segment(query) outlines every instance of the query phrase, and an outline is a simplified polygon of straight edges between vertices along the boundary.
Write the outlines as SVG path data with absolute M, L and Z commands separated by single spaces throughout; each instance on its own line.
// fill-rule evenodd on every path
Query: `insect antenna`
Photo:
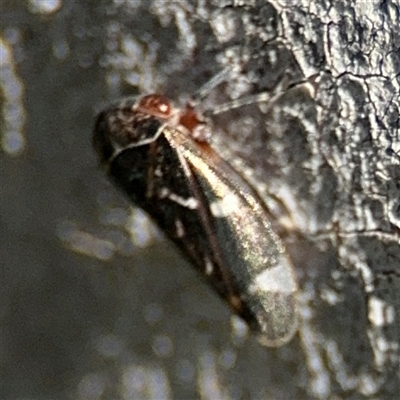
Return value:
M 262 103 L 268 103 L 262 111 L 265 113 L 270 110 L 281 97 L 290 90 L 302 84 L 311 84 L 313 90 L 317 89 L 317 74 L 298 82 L 294 82 L 285 88 L 283 82 L 279 85 L 277 92 L 274 96 L 269 92 L 263 92 L 242 97 L 219 105 L 210 110 L 205 110 L 203 113 L 205 117 L 210 117 L 218 115 L 230 110 L 253 104 Z M 228 73 L 225 68 L 223 77 L 221 73 L 214 77 L 219 79 L 219 81 L 215 83 L 213 82 L 214 78 L 210 81 L 214 83 L 212 87 L 211 85 L 209 89 L 207 84 L 205 85 L 208 89 L 208 92 L 224 80 L 223 79 Z
M 204 98 L 210 94 L 212 90 L 218 86 L 223 82 L 227 80 L 231 72 L 232 68 L 226 67 L 218 73 L 212 78 L 208 81 L 197 91 L 192 95 L 190 102 L 193 107 L 197 106 Z

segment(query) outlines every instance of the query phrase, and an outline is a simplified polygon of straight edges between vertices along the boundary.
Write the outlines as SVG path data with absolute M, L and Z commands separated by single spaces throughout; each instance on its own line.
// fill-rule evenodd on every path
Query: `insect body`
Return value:
M 278 237 L 271 228 L 268 213 L 262 201 L 255 191 L 234 168 L 220 157 L 204 139 L 209 125 L 189 106 L 182 109 L 175 109 L 170 101 L 161 95 L 153 94 L 137 99 L 123 100 L 100 113 L 95 126 L 93 141 L 96 149 L 111 178 L 134 203 L 146 211 L 180 248 L 217 291 L 250 326 L 264 345 L 278 346 L 293 338 L 297 325 L 295 303 L 296 282 L 294 278 L 291 263 Z

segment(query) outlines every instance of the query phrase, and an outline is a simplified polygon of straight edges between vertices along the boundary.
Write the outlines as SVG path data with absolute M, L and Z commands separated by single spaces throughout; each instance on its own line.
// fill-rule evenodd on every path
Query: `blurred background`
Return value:
M 371 304 L 366 301 L 357 274 L 340 275 L 346 269 L 332 243 L 318 248 L 305 239 L 301 246 L 292 241 L 291 253 L 299 267 L 296 271 L 302 287 L 301 332 L 289 344 L 278 349 L 263 348 L 175 249 L 139 209 L 132 208 L 107 180 L 100 168 L 90 142 L 96 113 L 110 101 L 125 95 L 161 91 L 178 100 L 186 99 L 225 66 L 243 69 L 206 101 L 208 105 L 262 90 L 275 90 L 280 81 L 285 86 L 305 78 L 291 55 L 271 45 L 278 62 L 251 57 L 277 35 L 280 10 L 266 2 L 106 0 L 97 1 L 51 0 L 1 0 L 0 32 L 1 138 L 0 168 L 1 290 L 0 311 L 1 359 L 0 398 L 5 400 L 28 399 L 227 399 L 394 398 L 398 390 L 398 325 L 384 332 L 391 338 L 378 350 L 372 345 L 384 337 L 381 331 L 365 329 Z M 258 123 L 260 111 L 252 107 L 245 116 L 237 112 L 220 118 L 220 124 L 231 129 L 234 139 L 223 132 L 215 145 L 238 165 L 247 161 L 253 172 L 277 185 L 283 173 L 294 186 L 300 181 L 297 163 L 304 162 L 304 131 L 288 129 L 289 141 L 278 135 L 271 157 Z M 392 301 L 376 307 L 390 319 L 398 302 L 399 272 L 385 289 Z M 385 266 L 395 272 L 400 255 L 399 243 L 390 239 L 391 257 Z M 330 192 L 321 189 L 315 220 L 323 220 Z M 287 101 L 309 105 L 311 95 L 292 91 Z M 350 294 L 346 303 L 336 292 L 337 287 Z M 290 172 L 271 164 L 294 163 Z M 316 46 L 312 54 L 318 60 L 320 48 Z M 376 246 L 374 254 L 389 254 Z M 312 282 L 325 287 L 325 291 L 316 290 Z M 303 188 L 303 198 L 312 192 Z

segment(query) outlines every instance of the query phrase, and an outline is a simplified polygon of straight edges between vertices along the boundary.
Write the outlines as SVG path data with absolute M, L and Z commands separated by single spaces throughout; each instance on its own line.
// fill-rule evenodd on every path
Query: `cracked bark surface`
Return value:
M 400 39 L 399 2 L 249 1 L 139 1 L 85 2 L 64 1 L 55 13 L 38 12 L 30 3 L 4 2 L 1 19 L 2 57 L 2 140 L 14 126 L 7 107 L 13 98 L 5 88 L 14 78 L 23 86 L 20 115 L 27 115 L 22 130 L 27 146 L 13 158 L 6 150 L 0 157 L 2 178 L 1 211 L 3 285 L 1 346 L 3 355 L 1 399 L 94 398 L 111 399 L 152 398 L 257 399 L 395 398 L 399 395 L 400 293 Z M 165 239 L 160 238 L 136 210 L 130 211 L 126 202 L 103 178 L 89 143 L 95 112 L 103 104 L 122 95 L 161 91 L 182 102 L 225 67 L 230 78 L 211 92 L 202 105 L 206 110 L 239 97 L 265 92 L 271 101 L 228 111 L 214 119 L 213 146 L 250 180 L 267 202 L 295 266 L 300 285 L 299 302 L 300 330 L 292 342 L 279 349 L 262 349 L 238 322 L 231 323 L 231 314 Z

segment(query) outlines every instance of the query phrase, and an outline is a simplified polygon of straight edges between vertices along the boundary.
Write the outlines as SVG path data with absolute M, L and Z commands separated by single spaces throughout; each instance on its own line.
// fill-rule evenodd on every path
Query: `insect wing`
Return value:
M 280 345 L 290 340 L 297 328 L 296 305 L 295 297 L 297 286 L 291 261 L 283 249 L 280 239 L 273 231 L 269 222 L 269 215 L 262 201 L 252 187 L 226 162 L 206 144 L 198 143 L 178 130 L 170 130 L 165 134 L 174 145 L 181 158 L 187 162 L 190 167 L 192 175 L 201 187 L 201 192 L 206 198 L 206 205 L 212 217 L 211 224 L 214 232 L 209 236 L 209 242 L 216 244 L 218 257 L 224 261 L 216 267 L 221 269 L 221 276 L 229 276 L 225 283 L 235 289 L 234 297 L 227 297 L 231 304 L 258 333 L 261 342 L 271 346 Z M 203 219 L 202 223 L 211 223 Z

